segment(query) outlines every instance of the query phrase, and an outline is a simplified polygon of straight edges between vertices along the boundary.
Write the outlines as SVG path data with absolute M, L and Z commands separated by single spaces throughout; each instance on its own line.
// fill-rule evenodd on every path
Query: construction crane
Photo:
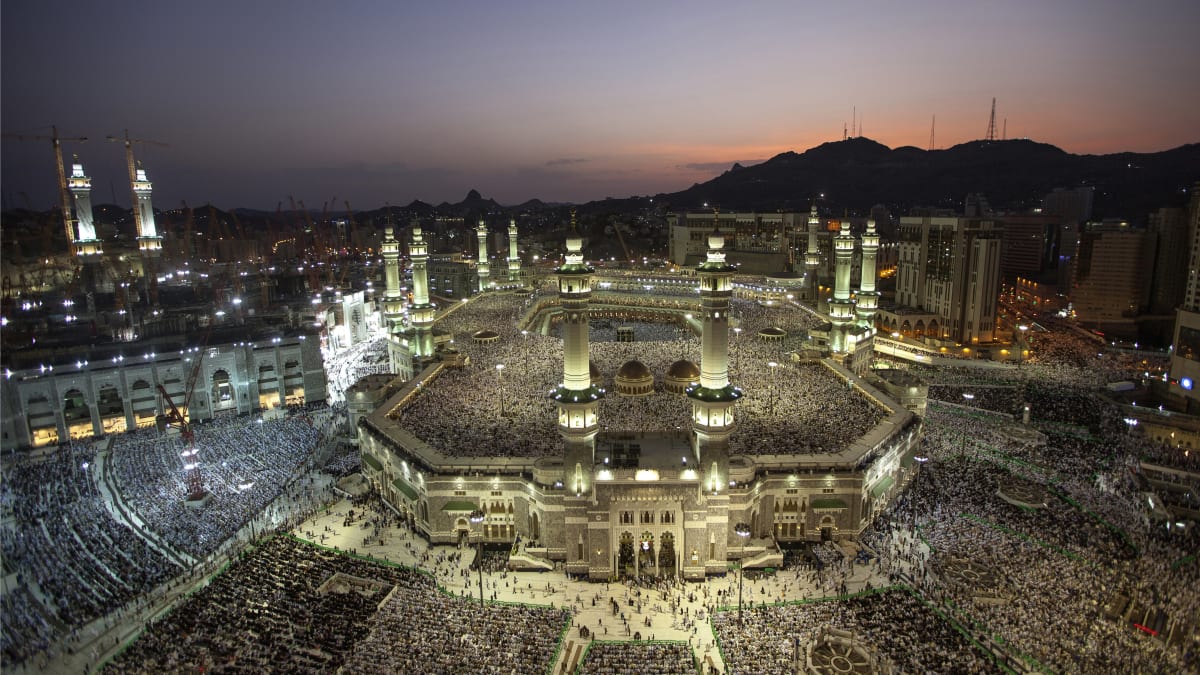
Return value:
M 194 434 L 189 415 L 185 416 L 161 383 L 155 386 L 163 398 L 164 403 L 169 407 L 169 412 L 158 417 L 160 431 L 172 425 L 178 429 L 185 448 L 181 456 L 183 457 L 188 501 L 201 501 L 208 494 L 203 485 L 203 478 L 198 460 Z M 187 410 L 195 390 L 195 385 L 200 373 L 211 329 L 211 324 L 202 339 L 195 361 L 187 379 L 183 393 L 182 409 Z
M 131 208 L 134 219 L 136 236 L 142 236 L 143 232 L 142 218 L 138 203 L 138 197 L 133 185 L 137 182 L 136 164 L 133 152 L 133 144 L 153 145 L 163 147 L 170 147 L 165 143 L 150 140 L 130 138 L 127 128 L 124 132 L 124 138 L 120 139 L 112 135 L 105 137 L 110 142 L 123 141 L 124 145 L 131 192 Z
M 15 134 L 3 134 L 3 138 L 18 140 L 47 140 L 51 141 L 56 164 L 60 201 L 66 235 L 68 249 L 71 255 L 75 255 L 73 223 L 70 192 L 68 191 L 61 146 L 62 141 L 81 142 L 87 142 L 87 137 L 64 138 L 59 136 L 56 126 L 51 126 L 51 136 L 38 135 L 34 136 Z
M 628 246 L 627 245 L 623 236 L 620 223 L 614 221 L 612 224 L 613 229 L 615 230 L 620 244 L 623 250 L 625 259 L 628 261 L 633 262 L 633 257 Z
M 358 247 L 357 224 L 354 218 L 353 212 L 349 201 L 345 199 L 344 203 L 346 207 L 347 215 L 347 219 L 350 227 L 348 247 Z

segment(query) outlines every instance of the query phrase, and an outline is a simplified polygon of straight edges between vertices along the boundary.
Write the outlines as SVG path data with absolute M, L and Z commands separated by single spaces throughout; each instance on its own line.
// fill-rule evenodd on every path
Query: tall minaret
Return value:
M 508 282 L 515 282 L 520 280 L 520 260 L 518 250 L 518 231 L 515 219 L 510 219 L 508 230 L 509 255 L 508 260 Z
M 703 491 L 715 495 L 722 491 L 728 480 L 728 440 L 734 428 L 734 403 L 743 396 L 741 390 L 730 384 L 728 374 L 729 312 L 734 267 L 726 263 L 723 248 L 725 241 L 717 226 L 719 214 L 714 214 L 714 229 L 708 238 L 709 249 L 705 261 L 698 266 L 697 273 L 700 283 L 700 300 L 699 317 L 702 323 L 700 377 L 700 383 L 685 390 L 692 402 L 693 423 L 697 444 L 696 453 L 702 469 Z
M 805 259 L 806 281 L 809 294 L 815 304 L 819 302 L 818 289 L 818 270 L 820 263 L 817 240 L 817 231 L 820 223 L 815 202 L 810 208 L 810 213 L 807 223 L 807 230 L 808 238 Z
M 489 289 L 489 285 L 490 271 L 487 242 L 488 230 L 484 219 L 479 219 L 476 231 L 478 242 L 478 249 L 479 253 L 477 265 L 477 270 L 479 281 L 479 291 L 483 292 Z
M 591 382 L 589 363 L 589 330 L 588 307 L 591 295 L 591 275 L 595 270 L 585 264 L 582 253 L 582 240 L 576 230 L 574 211 L 572 211 L 571 230 L 566 242 L 567 251 L 564 262 L 556 271 L 562 315 L 563 352 L 563 380 L 550 396 L 558 406 L 558 427 L 565 444 L 563 485 L 568 494 L 582 495 L 590 491 L 594 461 L 595 440 L 598 429 L 599 402 L 605 393 Z
M 410 245 L 410 258 L 412 266 L 413 300 L 409 308 L 411 323 L 415 332 L 413 349 L 417 356 L 426 357 L 433 355 L 434 351 L 432 328 L 435 316 L 435 306 L 430 302 L 427 266 L 428 256 L 428 247 L 423 238 L 422 228 L 415 220 L 412 225 L 412 239 Z
M 97 255 L 102 254 L 101 242 L 97 240 L 93 217 L 92 207 L 90 202 L 91 180 L 84 172 L 82 165 L 75 156 L 72 166 L 72 173 L 68 181 L 68 185 L 74 200 L 77 224 L 76 236 L 73 245 L 78 255 Z
M 138 241 L 139 249 L 143 254 L 156 255 L 162 250 L 162 238 L 157 235 L 151 197 L 152 191 L 152 183 L 148 180 L 146 172 L 139 163 L 136 173 L 136 178 L 132 184 L 133 191 L 136 196 L 136 206 L 139 226 Z
M 834 238 L 835 264 L 835 277 L 834 294 L 829 306 L 829 312 L 833 328 L 830 341 L 832 351 L 836 353 L 847 353 L 850 348 L 847 338 L 848 329 L 852 326 L 855 317 L 854 304 L 850 297 L 851 264 L 855 242 L 854 237 L 849 233 L 849 221 L 843 218 L 838 236 Z
M 859 325 L 870 330 L 873 335 L 875 330 L 874 319 L 878 305 L 879 294 L 876 290 L 876 259 L 879 246 L 879 236 L 876 232 L 874 219 L 868 219 L 867 228 L 861 239 L 862 256 L 860 289 L 857 297 L 856 310 Z
M 394 234 L 393 226 L 389 225 L 385 228 L 381 249 L 384 265 L 385 289 L 381 305 L 385 324 L 390 335 L 396 333 L 402 328 L 403 320 L 403 292 L 401 288 L 400 253 L 400 245 Z

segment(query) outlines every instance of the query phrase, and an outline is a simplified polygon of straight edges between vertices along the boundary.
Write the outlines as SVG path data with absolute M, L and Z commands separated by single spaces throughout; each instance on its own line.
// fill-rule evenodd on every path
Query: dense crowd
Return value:
M 852 633 L 855 640 L 897 666 L 900 672 L 945 673 L 971 673 L 1000 672 L 988 658 L 915 595 L 903 590 L 873 593 L 841 599 L 763 607 L 745 612 L 740 623 L 736 612 L 718 612 L 712 617 L 729 675 L 789 675 L 795 672 L 792 640 L 798 638 L 803 646 L 814 642 L 823 629 L 834 628 Z
M 344 673 L 418 673 L 453 675 L 466 672 L 500 675 L 547 672 L 570 618 L 566 610 L 531 606 L 490 604 L 482 608 L 466 599 L 449 597 L 436 590 L 431 580 L 426 577 L 402 587 L 381 606 L 373 621 L 370 633 L 357 645 L 344 666 Z
M 874 526 L 885 559 L 907 555 L 899 533 L 909 520 L 916 522 L 930 550 L 916 555 L 919 569 L 914 580 L 926 594 L 965 614 L 967 624 L 981 628 L 978 637 L 1000 636 L 1016 658 L 1057 671 L 1140 672 L 1148 662 L 1167 664 L 1172 669 L 1186 669 L 1187 653 L 1138 636 L 1123 619 L 1106 619 L 1103 607 L 1121 613 L 1123 597 L 1139 611 L 1132 620 L 1151 621 L 1153 630 L 1191 632 L 1200 614 L 1200 564 L 1175 565 L 1200 547 L 1200 537 L 1148 518 L 1134 479 L 1143 439 L 1128 433 L 1119 420 L 1103 420 L 1083 433 L 1043 425 L 1049 443 L 1028 443 L 1007 431 L 1016 422 L 934 403 L 929 408 L 922 452 L 931 457 L 909 491 Z M 1012 483 L 1031 486 L 1045 498 L 1038 504 L 1014 503 L 1000 494 Z M 966 581 L 953 569 L 967 559 L 990 571 L 986 583 Z M 1031 407 L 1057 417 L 1054 403 L 1032 395 Z
M 149 625 L 140 637 L 107 666 L 114 673 L 178 672 L 185 669 L 226 672 L 459 673 L 471 672 L 504 674 L 546 672 L 569 620 L 568 611 L 553 608 L 491 604 L 481 608 L 468 599 L 450 596 L 437 587 L 434 576 L 411 568 L 379 564 L 307 544 L 289 536 L 277 536 L 252 549 L 169 614 Z
M 452 311 L 438 326 L 453 333 L 455 347 L 470 358 L 463 368 L 447 368 L 394 416 L 405 428 L 443 454 L 457 456 L 486 456 L 537 457 L 558 455 L 561 451 L 556 409 L 546 395 L 562 380 L 563 345 L 560 339 L 518 329 L 518 320 L 530 311 L 536 299 L 521 295 L 487 295 Z M 822 364 L 796 362 L 789 351 L 799 348 L 815 320 L 810 314 L 791 307 L 767 307 L 754 302 L 735 300 L 736 314 L 744 328 L 731 334 L 730 380 L 746 392 L 734 413 L 740 429 L 731 442 L 731 451 L 746 454 L 811 454 L 835 451 L 862 435 L 881 420 L 886 413 Z M 687 398 L 664 391 L 663 378 L 670 365 L 683 358 L 698 364 L 699 337 L 673 324 L 622 320 L 608 311 L 593 319 L 599 339 L 590 343 L 590 358 L 599 375 L 593 384 L 607 391 L 599 410 L 600 424 L 607 431 L 648 432 L 691 428 L 691 404 Z M 623 363 L 638 359 L 655 374 L 655 392 L 649 396 L 624 397 L 617 394 L 614 378 Z M 789 336 L 784 340 L 763 340 L 757 333 L 767 327 L 782 327 Z M 616 330 L 624 325 L 633 328 L 635 342 L 616 342 Z M 471 336 L 486 329 L 497 333 L 499 340 L 480 344 Z
M 344 402 L 345 392 L 362 378 L 371 375 L 391 372 L 387 348 L 387 337 L 373 337 L 336 353 L 326 349 L 323 354 L 326 373 L 327 391 L 328 400 L 331 404 Z
M 583 661 L 576 672 L 580 675 L 625 675 L 629 673 L 637 673 L 641 675 L 693 675 L 699 672 L 696 667 L 694 654 L 690 644 L 683 642 L 657 642 L 653 643 L 596 641 L 591 643 Z
M 112 516 L 98 486 L 96 452 L 91 444 L 72 443 L 6 466 L 0 492 L 5 524 L 0 530 L 5 574 L 15 574 L 19 589 L 4 596 L 2 645 L 5 662 L 18 662 L 43 649 L 64 632 L 110 612 L 181 571 L 180 566 L 155 549 Z
M 146 526 L 174 548 L 196 557 L 209 555 L 268 505 L 312 460 L 322 438 L 322 429 L 332 430 L 330 409 L 321 408 L 283 418 L 251 422 L 244 418 L 228 417 L 193 426 L 205 490 L 212 495 L 204 509 L 190 508 L 186 503 L 188 489 L 184 481 L 184 444 L 179 436 L 161 436 L 151 428 L 114 437 L 113 460 L 117 484 L 126 504 Z

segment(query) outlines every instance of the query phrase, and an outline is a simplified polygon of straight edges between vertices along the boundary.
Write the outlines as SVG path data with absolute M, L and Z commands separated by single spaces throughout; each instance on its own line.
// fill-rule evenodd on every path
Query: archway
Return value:
M 59 443 L 58 430 L 53 409 L 49 400 L 46 396 L 38 394 L 29 398 L 26 403 L 26 413 L 31 445 L 35 447 Z
M 634 562 L 634 537 L 630 532 L 626 531 L 620 535 L 618 551 L 618 569 L 621 577 L 630 577 L 636 575 L 636 570 Z
M 669 578 L 678 575 L 677 564 L 677 554 L 675 548 L 675 538 L 673 533 L 668 532 L 662 535 L 661 544 L 658 559 L 658 567 L 660 576 Z
M 642 534 L 638 544 L 638 575 L 641 576 L 646 574 L 657 573 L 656 558 L 655 553 L 656 551 L 654 537 L 653 533 L 647 531 Z
M 63 405 L 63 417 L 69 438 L 76 439 L 89 438 L 94 435 L 94 430 L 92 425 L 91 412 L 82 392 L 78 389 L 71 389 L 64 394 Z
M 133 413 L 135 427 L 144 428 L 153 426 L 158 411 L 155 391 L 147 380 L 136 380 L 132 386 L 130 400 Z
M 303 377 L 303 372 L 301 367 L 299 361 L 293 359 L 285 362 L 284 366 L 282 391 L 286 405 L 302 405 L 305 401 L 305 395 Z
M 111 384 L 104 384 L 99 390 L 97 400 L 97 409 L 104 433 L 123 433 L 126 429 L 126 421 L 123 401 L 117 388 Z
M 223 369 L 217 369 L 212 376 L 210 394 L 211 392 L 212 409 L 214 413 L 222 410 L 237 409 L 236 393 L 228 372 Z
M 279 385 L 274 365 L 270 364 L 265 364 L 259 366 L 257 379 L 259 395 L 259 408 L 268 410 L 280 406 Z

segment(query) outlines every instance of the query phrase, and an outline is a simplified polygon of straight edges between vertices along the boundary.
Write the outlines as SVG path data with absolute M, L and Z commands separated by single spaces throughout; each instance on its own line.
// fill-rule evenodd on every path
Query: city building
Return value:
M 1069 297 L 1077 319 L 1081 325 L 1117 335 L 1133 338 L 1137 336 L 1137 317 L 1147 309 L 1150 297 L 1151 268 L 1154 257 L 1154 243 L 1152 235 L 1145 231 L 1132 229 L 1125 223 L 1098 223 L 1087 226 L 1081 233 L 1074 261 L 1071 286 Z
M 997 340 L 996 322 L 1000 275 L 1000 263 L 1003 231 L 1000 224 L 991 219 L 941 216 L 901 217 L 899 228 L 899 255 L 896 279 L 896 303 L 899 307 L 935 316 L 937 320 L 924 322 L 925 332 L 917 336 L 968 344 L 988 343 Z
M 1186 282 L 1183 301 L 1176 314 L 1176 322 L 1172 345 L 1168 387 L 1168 393 L 1182 402 L 1182 407 L 1191 414 L 1200 414 L 1200 367 L 1200 182 L 1193 188 L 1187 218 L 1189 237 L 1189 252 L 1186 270 Z

